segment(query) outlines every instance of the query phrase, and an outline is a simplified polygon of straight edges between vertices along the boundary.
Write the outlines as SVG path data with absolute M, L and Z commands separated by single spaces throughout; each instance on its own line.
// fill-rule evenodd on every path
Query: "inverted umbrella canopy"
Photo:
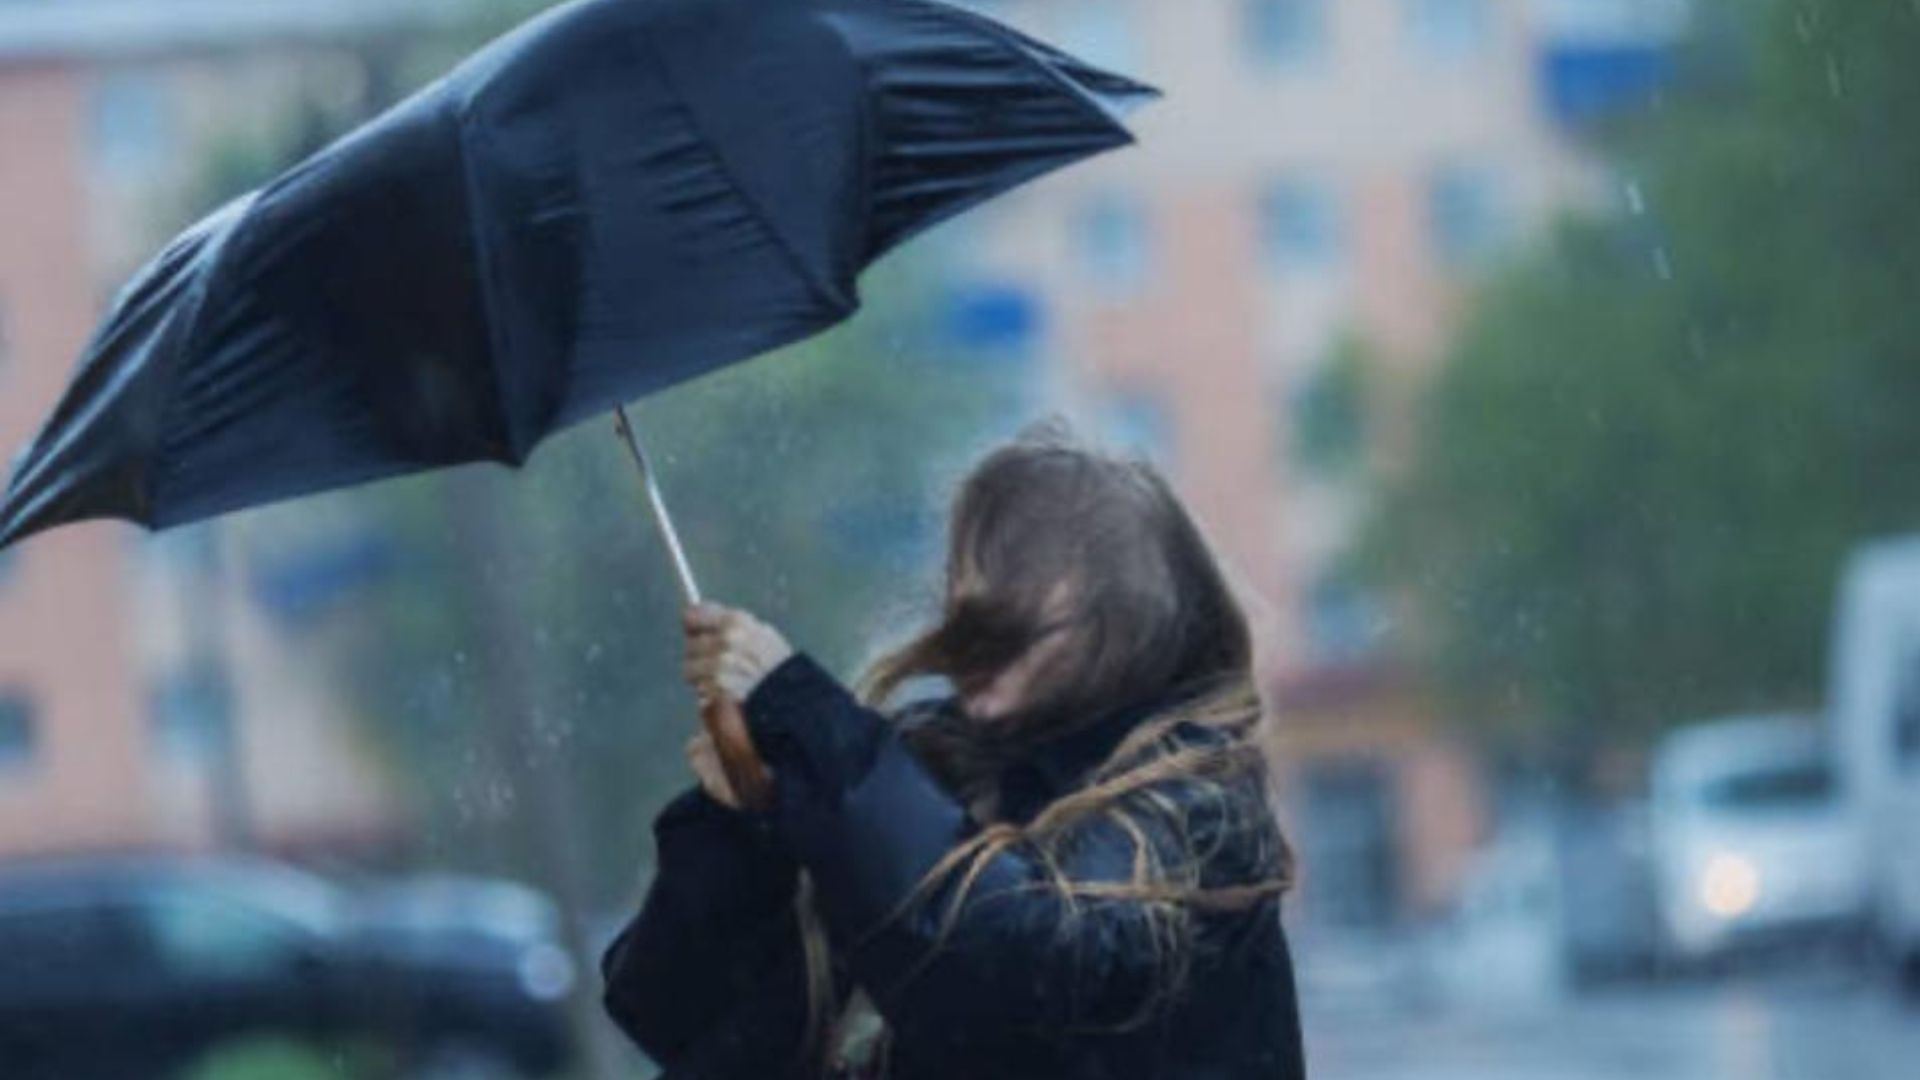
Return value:
M 20 461 L 0 511 L 0 547 L 63 522 L 116 516 L 159 529 L 270 501 L 443 465 L 488 460 L 518 465 L 552 431 L 636 397 L 827 329 L 858 308 L 857 275 L 876 258 L 914 233 L 1038 175 L 1130 141 L 1119 116 L 1153 91 L 1087 65 L 976 14 L 930 0 L 575 0 L 512 32 L 420 93 L 260 190 L 237 199 L 180 236 L 127 286 L 81 360 L 73 385 Z

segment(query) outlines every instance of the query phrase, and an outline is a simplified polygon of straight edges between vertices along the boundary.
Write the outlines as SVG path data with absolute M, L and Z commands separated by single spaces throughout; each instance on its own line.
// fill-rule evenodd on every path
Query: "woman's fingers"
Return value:
M 715 604 L 701 604 L 687 607 L 683 613 L 683 628 L 689 636 L 721 633 L 738 620 L 742 612 Z
M 736 700 L 741 700 L 745 693 L 764 672 L 758 665 L 743 661 L 716 663 L 684 666 L 683 675 L 688 685 L 703 696 L 710 690 L 717 687 Z
M 682 617 L 687 640 L 682 675 L 703 696 L 710 688 L 717 687 L 737 700 L 744 700 L 766 675 L 792 655 L 792 649 L 778 631 L 745 611 L 705 603 L 687 608 Z

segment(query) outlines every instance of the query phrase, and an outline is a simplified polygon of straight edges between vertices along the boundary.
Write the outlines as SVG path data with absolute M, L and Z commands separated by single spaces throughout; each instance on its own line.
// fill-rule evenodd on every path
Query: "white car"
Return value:
M 1651 854 L 1663 949 L 1680 963 L 1707 960 L 1751 944 L 1788 942 L 1820 933 L 1851 932 L 1862 919 L 1866 896 L 1859 835 L 1843 802 L 1825 736 L 1818 727 L 1793 716 L 1722 720 L 1693 726 L 1668 736 L 1655 751 L 1649 807 Z
M 1832 720 L 1839 737 L 1846 798 L 1857 816 L 1865 848 L 1872 856 L 1867 865 L 1871 918 L 1878 937 L 1901 963 L 1908 987 L 1920 994 L 1920 537 L 1866 548 L 1854 558 L 1840 591 L 1833 652 Z

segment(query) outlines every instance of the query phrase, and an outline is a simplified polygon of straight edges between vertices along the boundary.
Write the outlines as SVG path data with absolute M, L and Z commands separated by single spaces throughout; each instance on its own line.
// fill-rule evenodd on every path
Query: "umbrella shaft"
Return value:
M 624 406 L 615 409 L 616 429 L 635 463 L 653 515 L 670 554 L 685 602 L 691 606 L 702 603 L 702 595 L 662 492 L 656 474 Z

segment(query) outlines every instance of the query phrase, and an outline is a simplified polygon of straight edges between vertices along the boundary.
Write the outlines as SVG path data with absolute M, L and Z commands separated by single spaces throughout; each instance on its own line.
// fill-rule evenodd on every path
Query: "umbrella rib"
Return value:
M 511 385 L 502 364 L 514 346 L 508 321 L 492 317 L 494 298 L 500 286 L 495 277 L 497 272 L 489 230 L 475 226 L 471 229 L 476 267 L 475 279 L 485 317 L 489 351 L 488 370 L 493 379 L 503 438 L 509 450 L 508 463 L 516 467 L 522 466 L 540 439 L 538 433 L 529 439 L 522 438 L 506 393 Z M 469 217 L 482 201 L 467 140 L 470 110 L 459 103 L 449 105 L 448 116 L 461 135 L 456 141 L 462 192 L 467 202 Z
M 1014 53 L 1029 60 L 1054 84 L 1092 113 L 1120 128 L 1131 142 L 1131 133 L 1124 123 L 1125 118 L 1105 103 L 1100 97 L 1061 73 L 1039 44 L 1020 32 L 976 12 L 947 3 L 937 3 L 926 0 L 901 0 L 933 13 L 939 14 L 974 27 Z M 1156 97 L 1159 91 L 1148 91 Z
M 753 217 L 767 233 L 790 266 L 817 297 L 839 310 L 850 310 L 853 304 L 830 283 L 821 281 L 765 209 L 739 180 L 731 163 L 703 127 L 698 111 L 692 107 L 675 76 L 673 68 L 660 53 L 656 42 L 648 39 L 642 44 L 653 56 L 661 76 L 670 89 L 677 107 L 683 113 L 701 145 L 705 146 L 728 185 Z

